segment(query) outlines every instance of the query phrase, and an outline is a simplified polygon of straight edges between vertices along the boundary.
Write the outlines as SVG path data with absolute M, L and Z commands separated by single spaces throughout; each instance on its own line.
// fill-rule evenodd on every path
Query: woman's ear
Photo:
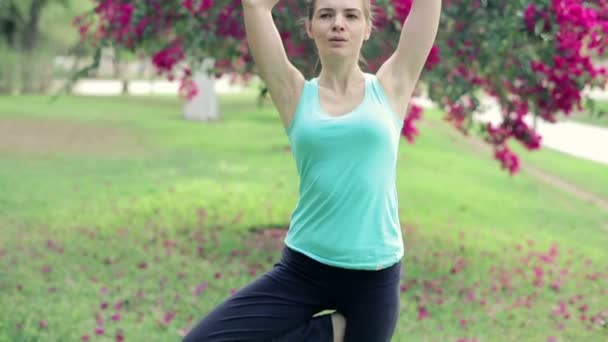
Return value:
M 307 35 L 310 39 L 315 39 L 313 38 L 311 22 L 309 19 L 306 19 L 305 22 L 305 24 Z
M 369 20 L 367 27 L 366 25 L 364 40 L 367 41 L 371 36 L 371 32 L 373 27 L 373 23 L 370 21 Z

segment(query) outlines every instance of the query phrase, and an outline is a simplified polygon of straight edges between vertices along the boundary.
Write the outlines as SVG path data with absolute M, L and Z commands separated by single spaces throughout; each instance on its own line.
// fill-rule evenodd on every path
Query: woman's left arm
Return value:
M 412 8 L 408 16 L 404 22 L 400 35 L 399 42 L 395 52 L 382 66 L 377 72 L 378 78 L 384 78 L 393 90 L 398 93 L 408 92 L 413 89 L 418 80 L 437 35 L 438 28 L 441 9 L 441 0 L 413 0 Z

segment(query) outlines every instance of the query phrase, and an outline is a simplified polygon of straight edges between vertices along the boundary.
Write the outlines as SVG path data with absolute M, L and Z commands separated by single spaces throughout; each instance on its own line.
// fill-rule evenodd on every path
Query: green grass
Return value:
M 532 166 L 554 176 L 585 191 L 602 197 L 608 199 L 608 166 L 595 162 L 578 158 L 574 158 L 564 153 L 548 148 L 541 148 L 540 150 L 530 151 L 517 142 L 510 141 L 509 147 L 520 157 L 524 165 L 523 170 L 525 173 L 526 165 Z M 465 138 L 455 130 L 445 125 L 431 128 L 436 130 L 440 129 L 442 134 L 447 135 L 452 139 L 458 142 L 463 146 L 468 146 Z M 439 122 L 443 114 L 437 111 L 426 111 L 425 117 L 435 123 Z M 486 154 L 490 159 L 491 155 L 491 149 Z M 471 136 L 476 136 L 472 130 Z
M 240 288 L 265 271 L 280 257 L 280 250 L 267 241 L 251 236 L 251 228 L 285 228 L 297 200 L 298 176 L 278 114 L 270 105 L 257 109 L 253 94 L 221 97 L 222 120 L 211 124 L 182 121 L 180 103 L 174 98 L 96 98 L 66 97 L 49 106 L 45 97 L 0 97 L 0 120 L 76 122 L 97 127 L 100 135 L 113 126 L 131 132 L 130 145 L 117 141 L 108 148 L 116 153 L 95 153 L 73 149 L 48 154 L 2 151 L 0 162 L 0 341 L 73 341 L 94 331 L 97 312 L 104 320 L 105 339 L 111 339 L 120 328 L 128 341 L 179 341 L 179 334 L 227 297 L 232 289 Z M 431 112 L 421 124 L 421 135 L 413 146 L 401 140 L 397 179 L 401 220 L 406 244 L 401 314 L 393 341 L 455 341 L 459 338 L 477 338 L 481 341 L 546 341 L 549 335 L 561 341 L 596 341 L 606 339 L 606 329 L 588 319 L 606 309 L 608 214 L 526 174 L 510 177 L 488 156 L 474 151 Z M 584 172 L 602 182 L 605 167 L 555 153 L 534 161 L 551 171 L 558 168 L 586 187 Z M 552 313 L 559 301 L 577 301 L 567 305 L 572 317 L 567 320 Z M 552 244 L 556 245 L 557 259 L 544 264 L 536 255 L 546 254 Z M 543 286 L 534 286 L 534 267 L 544 268 Z M 428 320 L 416 321 L 417 309 L 424 305 L 430 313 Z M 587 321 L 581 321 L 577 307 L 588 304 Z M 191 293 L 203 281 L 210 287 L 198 296 Z M 165 313 L 175 311 L 175 319 L 162 323 Z M 450 270 L 459 259 L 464 268 L 452 274 Z M 122 318 L 114 323 L 109 317 L 117 310 Z M 560 280 L 559 292 L 551 289 L 550 283 Z M 121 310 L 111 309 L 116 302 L 125 300 Z M 109 302 L 109 309 L 99 309 L 101 302 Z M 48 321 L 48 328 L 38 327 L 41 320 Z M 435 290 L 424 285 L 433 281 Z M 571 299 L 582 293 L 583 299 Z M 528 299 L 530 307 L 520 303 Z
M 518 144 L 511 147 L 522 157 L 524 162 L 539 168 L 542 170 L 558 177 L 565 181 L 589 192 L 603 197 L 608 199 L 608 166 L 597 162 L 582 159 L 572 162 L 572 159 L 561 152 L 545 148 L 539 151 L 530 152 Z
M 600 115 L 596 115 L 592 116 L 587 113 L 578 113 L 568 117 L 568 120 L 570 120 L 582 123 L 604 127 L 608 127 L 608 100 L 597 100 L 596 105 L 599 110 L 604 112 L 606 114 Z

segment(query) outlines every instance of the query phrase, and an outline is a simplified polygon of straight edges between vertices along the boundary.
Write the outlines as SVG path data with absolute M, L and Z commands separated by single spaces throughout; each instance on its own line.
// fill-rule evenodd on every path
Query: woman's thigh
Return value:
M 314 336 L 328 333 L 314 329 L 327 329 L 327 319 L 313 321 L 318 327 L 309 325 L 313 315 L 324 309 L 324 296 L 323 289 L 313 282 L 308 281 L 300 275 L 299 271 L 279 262 L 271 270 L 238 291 L 214 309 L 193 328 L 183 340 L 188 342 L 199 341 L 211 342 L 228 341 L 267 341 L 285 334 L 293 330 L 293 334 L 302 334 L 302 336 Z
M 344 342 L 365 342 L 369 341 L 380 342 L 390 342 L 398 320 L 400 305 L 400 271 L 401 263 L 385 271 L 384 273 L 365 278 L 353 278 L 350 286 L 340 298 L 338 309 L 346 318 L 346 326 Z

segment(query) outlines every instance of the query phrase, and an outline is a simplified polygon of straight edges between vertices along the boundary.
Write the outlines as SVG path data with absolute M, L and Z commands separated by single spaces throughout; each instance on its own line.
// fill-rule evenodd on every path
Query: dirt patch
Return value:
M 126 128 L 97 123 L 88 123 L 73 121 L 57 121 L 8 118 L 0 118 L 0 152 L 21 155 L 37 155 L 68 154 L 110 156 L 124 156 L 143 152 L 148 149 L 143 137 L 132 130 Z

